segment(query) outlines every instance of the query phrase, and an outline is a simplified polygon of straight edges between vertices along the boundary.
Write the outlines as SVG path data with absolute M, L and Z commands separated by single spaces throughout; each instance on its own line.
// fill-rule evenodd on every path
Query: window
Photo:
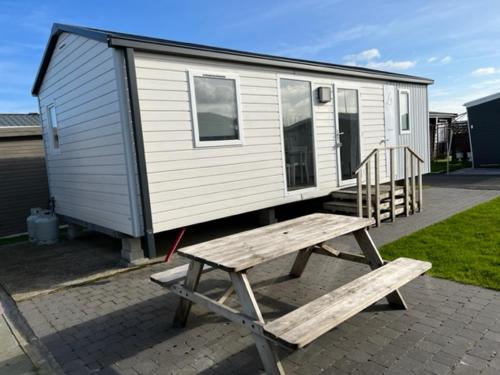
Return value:
M 409 113 L 409 92 L 407 91 L 400 91 L 399 96 L 399 105 L 400 125 L 400 129 L 401 133 L 406 133 L 410 132 Z
M 193 116 L 195 139 L 195 144 L 201 146 L 212 146 L 234 144 L 241 144 L 242 136 L 241 118 L 238 100 L 239 96 L 238 77 L 231 75 L 223 75 L 201 74 L 192 73 L 190 77 L 191 87 L 191 99 L 193 112 Z
M 59 141 L 58 126 L 55 106 L 51 104 L 48 108 L 49 129 L 50 143 L 52 150 L 59 150 Z
M 280 79 L 282 121 L 283 127 L 286 175 L 287 187 L 289 191 L 302 189 L 315 186 L 315 175 L 314 142 L 312 109 L 311 88 L 311 82 L 291 79 Z

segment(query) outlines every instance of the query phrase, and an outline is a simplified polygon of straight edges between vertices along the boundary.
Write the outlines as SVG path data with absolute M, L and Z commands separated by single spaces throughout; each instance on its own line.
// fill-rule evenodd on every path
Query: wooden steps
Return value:
M 267 324 L 263 328 L 264 334 L 272 339 L 293 349 L 301 348 L 305 346 L 359 312 L 411 281 L 431 268 L 431 263 L 407 258 L 399 258 L 321 297 Z
M 331 193 L 333 200 L 323 204 L 324 209 L 330 212 L 351 215 L 358 215 L 357 189 L 354 187 L 350 187 L 345 189 L 337 191 Z M 380 220 L 391 219 L 391 198 L 390 185 L 381 184 L 379 197 L 380 201 Z M 397 216 L 405 213 L 405 201 L 404 186 L 396 186 L 395 191 L 395 215 Z M 362 204 L 364 216 L 376 217 L 376 198 L 374 194 L 371 195 L 371 212 L 368 216 L 367 205 L 366 185 L 362 187 Z M 372 185 L 371 192 L 375 189 Z
M 343 200 L 356 200 L 357 195 L 357 191 L 355 187 L 350 187 L 345 189 L 339 190 L 331 193 L 332 199 Z M 390 198 L 390 185 L 380 185 L 380 199 L 382 200 Z M 396 197 L 404 196 L 404 187 L 396 186 L 395 193 Z M 366 202 L 366 187 L 364 186 L 362 190 L 363 196 L 363 201 Z M 375 197 L 372 195 L 372 201 L 375 202 Z M 372 187 L 372 192 L 374 191 L 374 187 Z
M 406 216 L 421 211 L 423 199 L 422 188 L 422 176 L 425 162 L 409 145 L 396 145 L 392 146 L 375 148 L 363 159 L 352 175 L 356 181 L 355 186 L 346 187 L 331 194 L 333 201 L 325 203 L 324 207 L 327 211 L 362 217 L 374 218 L 376 227 L 385 219 L 396 220 L 396 217 L 402 213 Z M 386 165 L 379 159 L 385 155 L 386 159 Z M 384 170 L 385 167 L 386 182 L 382 182 Z
M 324 208 L 328 210 L 335 211 L 339 211 L 353 213 L 357 213 L 357 203 L 354 201 L 350 201 L 345 200 L 341 201 L 333 201 L 324 203 Z M 380 210 L 390 210 L 390 202 L 380 202 Z M 404 198 L 397 198 L 395 201 L 396 206 L 402 206 L 404 203 Z M 363 204 L 364 210 L 366 213 L 366 204 Z M 374 202 L 372 208 L 372 214 L 374 211 Z

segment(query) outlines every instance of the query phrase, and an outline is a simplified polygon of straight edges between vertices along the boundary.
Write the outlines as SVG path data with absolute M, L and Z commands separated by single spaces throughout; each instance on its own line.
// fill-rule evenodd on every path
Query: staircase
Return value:
M 404 145 L 374 149 L 360 164 L 355 172 L 356 180 L 356 185 L 331 193 L 333 200 L 324 204 L 324 208 L 329 211 L 362 217 L 373 217 L 378 227 L 383 219 L 394 221 L 399 214 L 407 216 L 421 211 L 423 202 L 422 193 L 422 167 L 424 160 L 409 147 Z M 380 152 L 389 152 L 389 181 L 381 184 L 380 173 Z M 403 150 L 404 170 L 404 176 L 402 180 L 396 181 L 396 150 Z

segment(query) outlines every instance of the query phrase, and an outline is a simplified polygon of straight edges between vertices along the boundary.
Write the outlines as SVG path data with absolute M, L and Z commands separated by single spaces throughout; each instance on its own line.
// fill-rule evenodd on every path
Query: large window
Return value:
M 230 75 L 217 75 L 192 73 L 190 78 L 191 80 L 191 100 L 192 100 L 195 141 L 196 145 L 215 145 L 237 144 L 241 143 L 242 135 L 241 119 L 238 101 L 239 96 L 238 89 L 238 81 L 236 76 Z
M 399 107 L 400 125 L 400 129 L 401 133 L 408 132 L 410 132 L 409 111 L 409 92 L 407 91 L 400 91 L 399 96 Z
M 54 105 L 51 105 L 47 107 L 49 123 L 49 127 L 50 145 L 53 151 L 58 150 L 59 150 L 59 138 L 58 125 L 56 113 L 56 109 Z
M 289 191 L 315 186 L 314 136 L 313 131 L 312 105 L 311 94 L 311 84 L 307 81 L 288 79 L 280 79 L 281 99 L 281 106 L 284 140 L 287 186 Z

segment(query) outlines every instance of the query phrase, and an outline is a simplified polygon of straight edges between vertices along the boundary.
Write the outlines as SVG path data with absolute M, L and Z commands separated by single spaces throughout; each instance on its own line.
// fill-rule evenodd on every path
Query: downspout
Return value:
M 133 48 L 125 48 L 124 53 L 126 69 L 127 81 L 131 115 L 136 158 L 141 200 L 143 221 L 148 258 L 152 258 L 156 257 L 156 249 L 153 228 L 149 189 L 147 173 L 147 166 L 145 158 L 145 152 L 139 103 L 137 83 L 134 52 Z

